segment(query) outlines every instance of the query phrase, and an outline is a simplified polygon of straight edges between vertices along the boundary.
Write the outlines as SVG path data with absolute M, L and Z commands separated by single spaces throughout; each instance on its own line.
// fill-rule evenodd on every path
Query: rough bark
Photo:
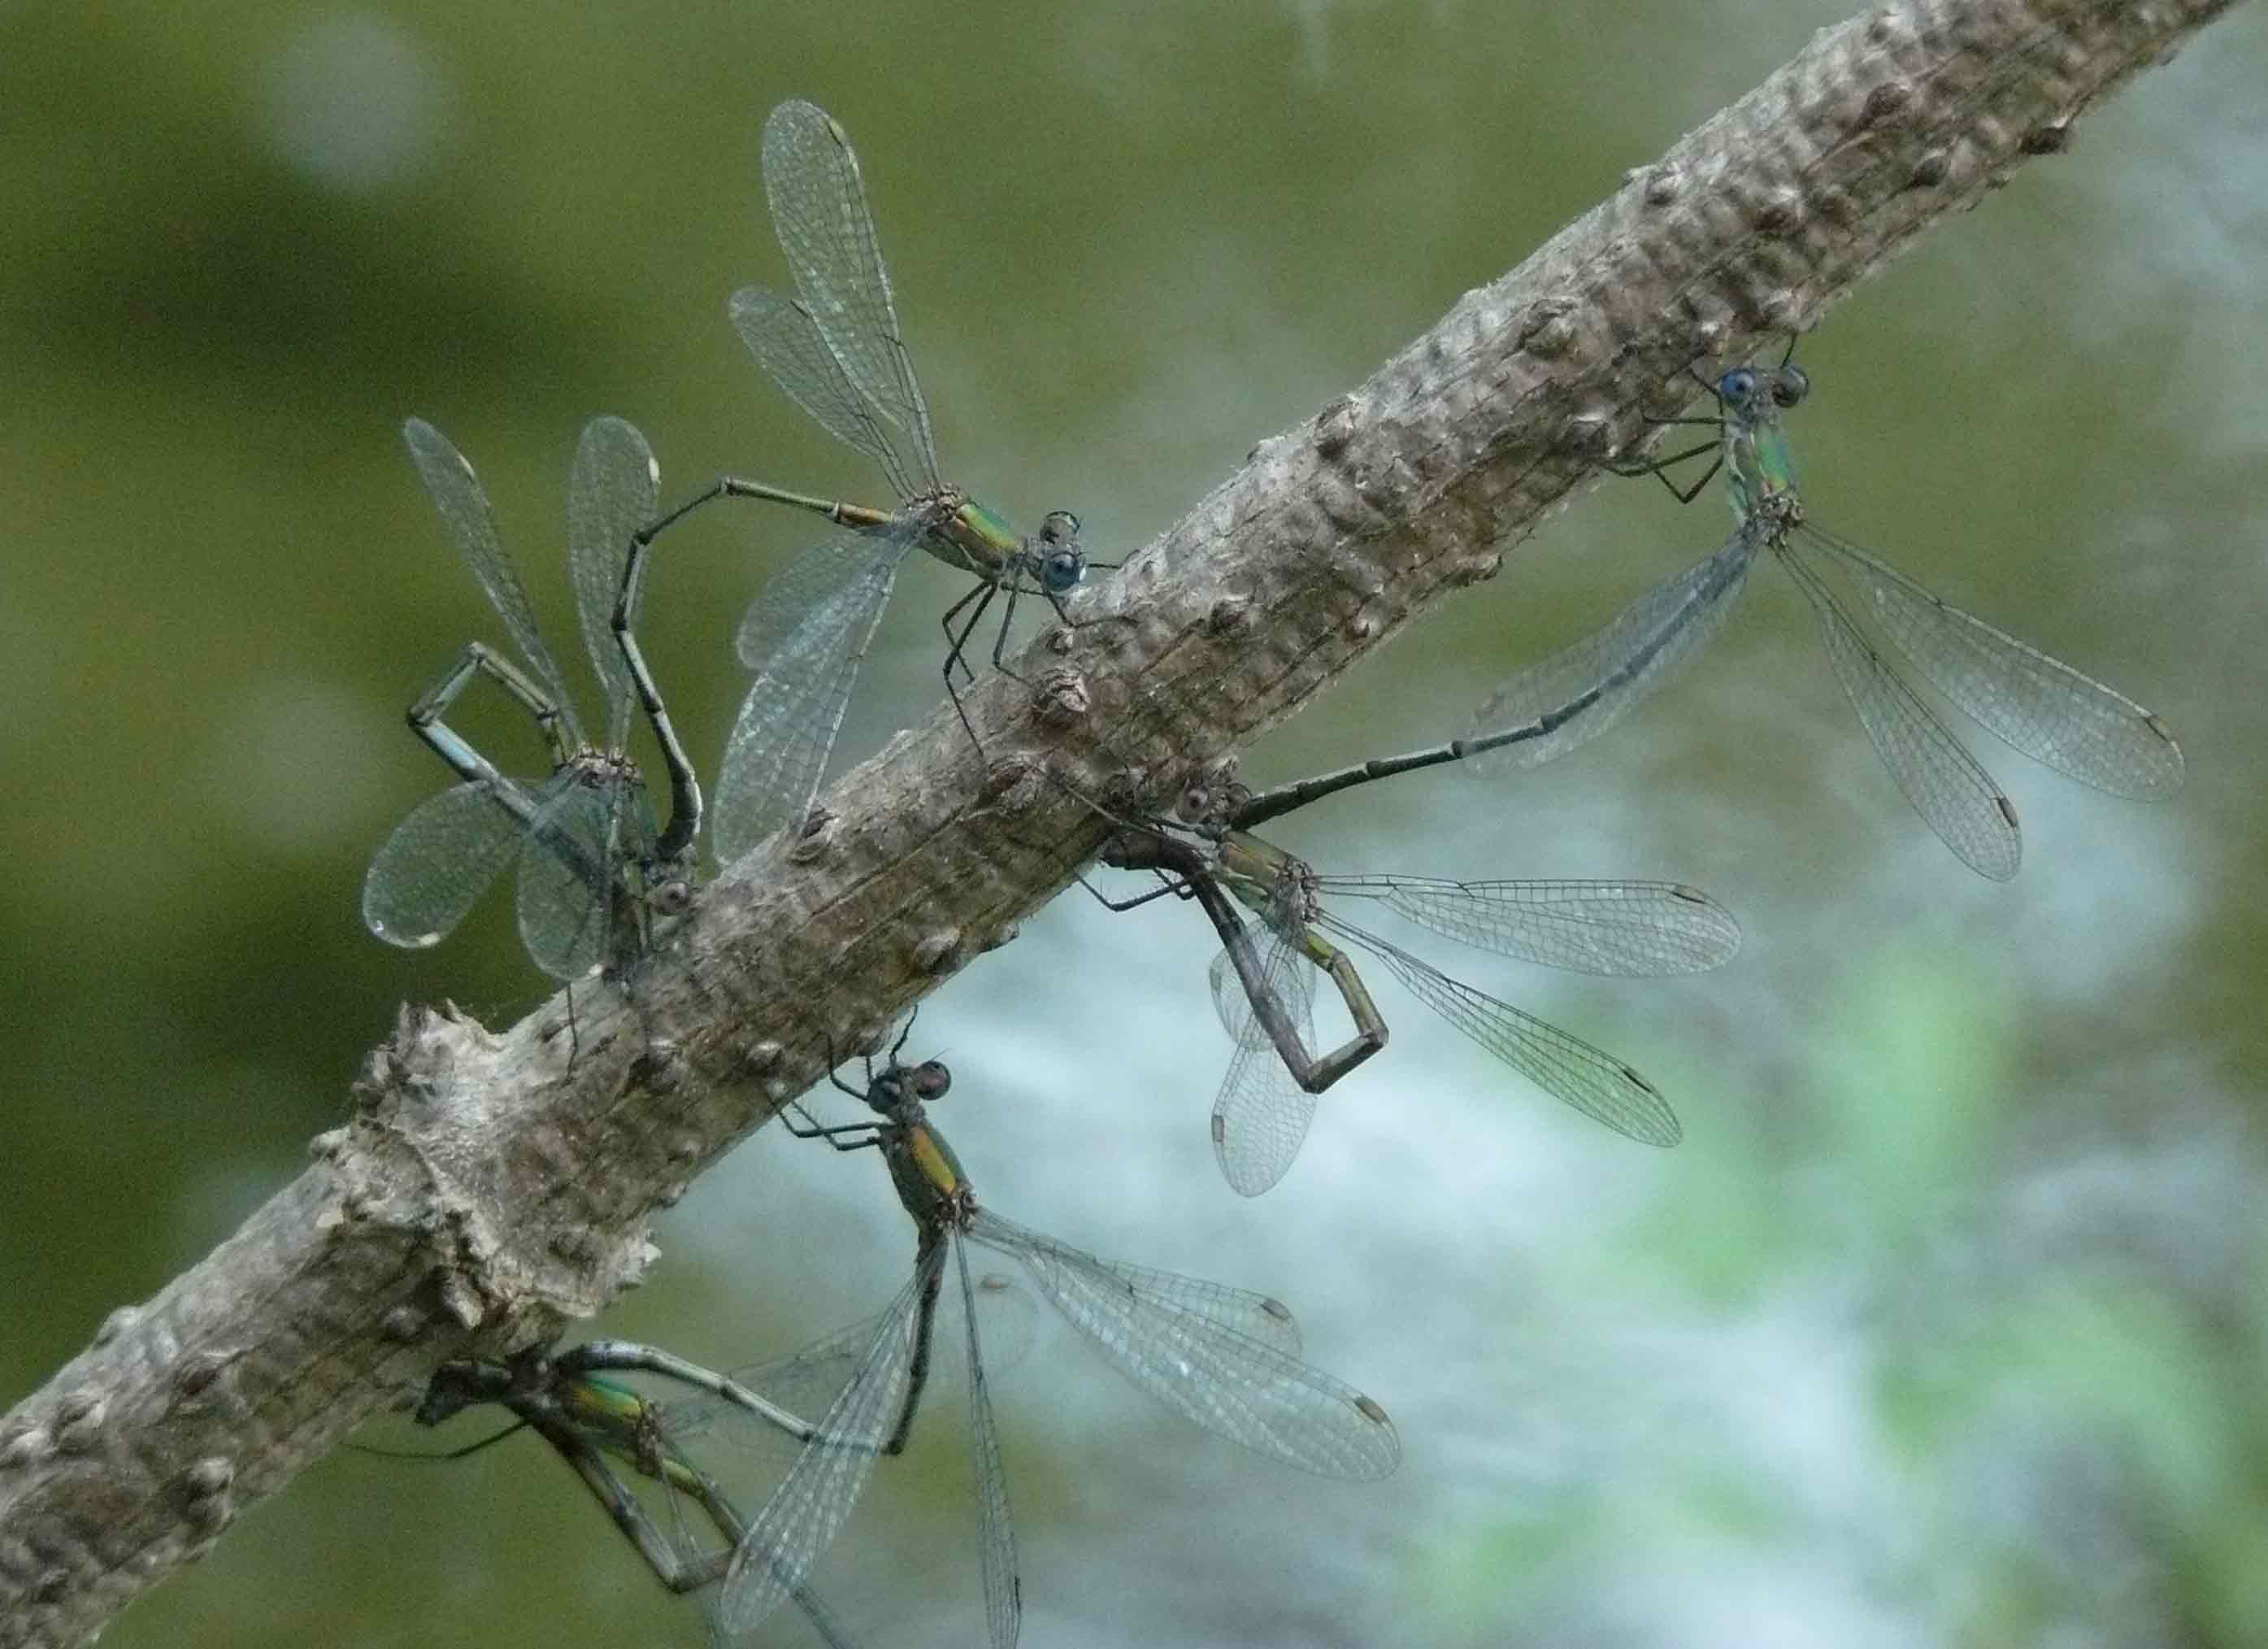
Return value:
M 313 1142 L 312 1165 L 208 1258 L 142 1305 L 114 1311 L 85 1350 L 0 1423 L 0 1645 L 74 1644 L 212 1541 L 394 1393 L 449 1357 L 526 1343 L 599 1309 L 647 1263 L 646 1219 L 857 1039 L 998 943 L 1097 851 L 1106 824 L 1078 795 L 1153 803 L 1295 709 L 1432 603 L 1488 577 L 1546 508 L 1684 396 L 1679 373 L 1806 324 L 1911 237 L 2065 144 L 2075 116 L 2224 11 L 2232 0 L 1936 0 L 1840 25 L 1499 280 L 1464 296 L 1432 329 L 1300 427 L 1272 439 L 1160 540 L 1078 598 L 1079 630 L 1051 630 L 1017 664 L 1037 692 L 994 679 L 970 701 L 989 764 L 943 709 L 832 788 L 818 830 L 732 867 L 633 980 L 589 985 L 498 1033 L 450 1009 L 407 1009 L 355 1086 L 353 1120 Z

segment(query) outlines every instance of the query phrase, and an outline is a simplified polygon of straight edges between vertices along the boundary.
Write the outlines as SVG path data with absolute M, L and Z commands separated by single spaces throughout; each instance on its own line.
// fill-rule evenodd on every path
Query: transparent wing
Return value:
M 1911 688 L 1895 673 L 1868 642 L 1815 569 L 1795 554 L 1781 558 L 1815 608 L 1830 663 L 1872 743 L 1910 803 L 1955 854 L 1978 874 L 1999 882 L 2013 878 L 2021 862 L 2021 839 L 2014 807 L 1997 783 Z
M 1273 1344 L 1239 1331 L 1180 1301 L 1173 1286 L 1194 1281 L 1153 1273 L 1144 1279 L 1158 1288 L 1130 1286 L 1127 1275 L 1092 1256 L 984 1210 L 977 1210 L 966 1229 L 967 1238 L 1020 1259 L 1045 1296 L 1133 1383 L 1200 1427 L 1262 1453 L 1321 1475 L 1357 1480 L 1382 1478 L 1399 1464 L 1399 1439 L 1383 1409 L 1366 1396 Z
M 1682 1126 L 1663 1097 L 1636 1071 L 1600 1050 L 1535 1017 L 1441 973 L 1426 962 L 1326 915 L 1329 929 L 1378 956 L 1412 992 L 1464 1034 L 1550 1094 L 1619 1133 L 1642 1142 L 1668 1148 L 1683 1138 Z
M 1313 1121 L 1318 1097 L 1301 1088 L 1272 1045 L 1264 1040 L 1257 1045 L 1239 1044 L 1211 1107 L 1211 1133 L 1216 1156 L 1227 1183 L 1241 1196 L 1258 1196 L 1278 1182 L 1294 1161 Z
M 1107 1275 L 1129 1293 L 1145 1297 L 1160 1307 L 1188 1313 L 1216 1326 L 1248 1335 L 1287 1353 L 1298 1354 L 1302 1342 L 1294 1317 L 1285 1303 L 1265 1294 L 1135 1264 L 1102 1259 L 1088 1254 L 1083 1256 L 1094 1274 Z M 1001 1352 L 994 1341 L 998 1312 L 982 1310 L 989 1367 L 998 1372 Z M 979 1296 L 1005 1279 L 986 1276 L 978 1282 Z
M 885 1313 L 849 1326 L 794 1352 L 730 1371 L 729 1379 L 798 1416 L 824 1415 L 840 1397 L 887 1319 Z M 989 1372 L 997 1375 L 1021 1362 L 1035 1340 L 1037 1310 L 1028 1289 L 1004 1273 L 977 1276 L 974 1290 Z M 729 1400 L 705 1395 L 673 1400 L 666 1405 L 670 1431 L 675 1436 L 713 1438 L 756 1454 L 774 1454 L 795 1446 L 779 1428 Z
M 857 1374 L 865 1357 L 890 1320 L 887 1310 L 849 1326 L 794 1352 L 728 1371 L 728 1378 L 795 1415 L 804 1416 L 826 1414 L 834 1407 Z M 780 1430 L 737 1403 L 707 1395 L 674 1400 L 666 1405 L 672 1434 L 725 1442 L 747 1452 L 770 1455 L 794 1446 Z
M 621 589 L 631 536 L 658 517 L 658 466 L 642 433 L 622 419 L 603 416 L 591 420 L 583 430 L 571 473 L 568 504 L 570 571 L 584 644 L 602 690 L 608 751 L 622 750 L 635 699 L 633 684 L 612 629 L 612 614 Z
M 1310 1051 L 1314 1047 L 1313 1013 L 1316 969 L 1282 931 L 1270 928 L 1261 962 L 1261 973 Z M 1241 1046 L 1273 1046 L 1269 1031 L 1255 1009 L 1227 949 L 1218 952 L 1209 968 L 1209 982 L 1219 1021 Z
M 636 816 L 627 781 L 618 778 L 594 784 L 582 781 L 571 769 L 557 781 L 526 833 L 527 847 L 521 859 L 517 893 L 518 921 L 523 942 L 538 966 L 556 979 L 576 979 L 609 959 L 615 888 L 622 883 L 624 866 L 643 851 L 630 838 L 630 822 Z
M 1683 884 L 1655 881 L 1533 880 L 1461 882 L 1420 876 L 1320 876 L 1319 888 L 1325 895 L 1373 898 L 1424 928 L 1485 950 L 1569 970 L 1613 976 L 1664 975 L 1704 971 L 1719 965 L 1738 951 L 1742 934 L 1733 914 L 1699 891 Z
M 414 462 L 449 534 L 526 662 L 541 679 L 562 714 L 574 743 L 582 741 L 563 673 L 541 637 L 524 585 L 501 547 L 486 494 L 468 461 L 437 429 L 419 418 L 407 421 L 402 433 Z
M 918 490 L 913 474 L 891 440 L 887 425 L 845 376 L 818 324 L 802 304 L 766 289 L 752 286 L 734 292 L 729 305 L 730 318 L 744 343 L 780 389 L 838 440 L 878 461 L 902 498 Z
M 823 652 L 824 625 L 840 634 L 872 582 L 885 571 L 892 580 L 919 532 L 919 522 L 908 519 L 887 529 L 837 529 L 830 536 L 803 551 L 770 582 L 743 614 L 734 639 L 736 656 L 749 668 L 762 669 L 792 647 Z
M 752 632 L 768 634 L 793 623 L 785 642 L 765 654 L 733 728 L 719 772 L 713 835 L 719 862 L 731 863 L 784 826 L 800 824 L 823 775 L 861 663 L 912 540 L 911 530 L 879 538 L 853 533 L 806 552 L 773 582 L 741 628 L 744 659 Z
M 1295 1158 L 1313 1120 L 1317 1098 L 1297 1083 L 1250 999 L 1226 948 L 1211 964 L 1209 978 L 1217 1013 L 1237 1046 L 1212 1107 L 1210 1127 L 1212 1143 L 1226 1180 L 1241 1195 L 1257 1196 L 1279 1181 Z M 1279 1002 L 1304 1054 L 1312 1057 L 1315 1046 L 1314 1005 L 1317 969 L 1285 928 L 1272 921 L 1263 928 L 1267 946 L 1259 964 L 1262 976 Z
M 751 1523 L 725 1578 L 718 1614 L 727 1631 L 747 1632 L 805 1582 L 812 1565 L 839 1532 L 901 1414 L 909 1387 L 922 1296 L 939 1283 L 946 1245 L 931 1243 L 924 1250 L 908 1283 L 881 1316 L 850 1379 L 821 1423 L 821 1436 L 800 1450 L 795 1464 Z
M 1012 1527 L 999 1446 L 979 1335 L 976 1298 L 970 1281 L 966 1244 L 954 1245 L 961 1290 L 968 1368 L 968 1438 L 980 1513 L 980 1557 L 990 1638 L 994 1649 L 1013 1649 L 1020 1625 L 1020 1595 Z
M 931 487 L 939 483 L 929 417 L 909 359 L 857 159 L 844 131 L 822 110 L 809 102 L 791 100 L 776 107 L 765 123 L 762 167 L 775 229 L 806 308 L 853 387 L 875 410 L 909 433 L 923 476 Z
M 2015 749 L 2069 776 L 2119 796 L 2147 800 L 2171 796 L 2183 785 L 2185 763 L 2179 747 L 2157 717 L 2140 705 L 1936 596 L 1855 544 L 1808 525 L 1799 530 L 1799 540 L 1827 553 L 1857 585 L 1867 606 L 1890 640 L 1914 662 L 1947 698 Z
M 997 1376 L 1020 1365 L 1037 1341 L 1039 1312 L 1029 1290 L 1007 1273 L 993 1272 L 981 1275 L 976 1282 L 976 1296 L 986 1352 L 987 1372 Z
M 426 948 L 446 938 L 520 849 L 524 819 L 532 815 L 536 803 L 526 790 L 508 779 L 460 783 L 423 802 L 403 819 L 375 854 L 366 874 L 363 898 L 364 921 L 372 935 L 387 943 L 406 948 Z
M 1742 588 L 1760 544 L 1752 532 L 1742 529 L 1716 554 L 1639 596 L 1601 630 L 1511 678 L 1489 696 L 1475 714 L 1467 739 L 1483 741 L 1551 718 L 1559 723 L 1550 729 L 1474 753 L 1467 761 L 1476 773 L 1496 773 L 1534 766 L 1565 753 L 1616 725 L 1630 711 L 1668 681 L 1718 634 Z

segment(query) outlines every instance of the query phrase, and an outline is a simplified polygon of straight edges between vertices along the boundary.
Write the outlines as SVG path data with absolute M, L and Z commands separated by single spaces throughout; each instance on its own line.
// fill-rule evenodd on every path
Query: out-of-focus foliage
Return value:
M 1339 803 L 1280 832 L 1328 869 L 1680 876 L 1737 909 L 1750 943 L 1722 974 L 1665 983 L 1587 981 L 1425 952 L 1640 1065 L 1679 1105 L 1688 1142 L 1659 1155 L 1604 1135 L 1486 1067 L 1390 987 L 1391 1049 L 1326 1098 L 1307 1155 L 1277 1193 L 1243 1205 L 1218 1183 L 1202 1120 L 1227 1047 L 1205 999 L 1204 925 L 1178 907 L 1116 919 L 1074 897 L 939 994 L 917 1034 L 957 1075 L 942 1120 L 993 1205 L 1103 1253 L 1270 1290 L 1300 1309 L 1311 1355 L 1395 1410 L 1408 1460 L 1383 1486 L 1309 1485 L 1174 1427 L 1058 1335 L 999 1385 L 1033 1643 L 2231 1644 L 2259 1641 L 2268 1499 L 2263 1398 L 2263 666 L 2268 146 L 2260 18 L 2242 11 L 1847 302 L 1802 351 L 1819 387 L 1793 427 L 1817 518 L 2164 714 L 2191 755 L 2189 792 L 2155 810 L 2105 801 L 1978 743 L 2025 813 L 2028 863 L 2006 889 L 1969 876 L 1904 809 L 1837 695 L 1792 589 L 1769 572 L 1694 675 L 1612 738 L 1501 791 L 1439 774 Z M 12 1399 L 295 1174 L 398 999 L 448 997 L 499 1021 L 541 999 L 499 897 L 441 950 L 391 952 L 357 926 L 361 868 L 394 821 L 447 780 L 398 718 L 487 618 L 404 459 L 401 420 L 428 417 L 478 466 L 552 635 L 569 636 L 561 507 L 576 430 L 602 410 L 644 429 L 677 498 L 726 469 L 855 497 L 874 480 L 761 381 L 724 320 L 729 291 L 782 273 L 758 208 L 756 132 L 781 97 L 821 100 L 855 136 L 951 469 L 1021 519 L 1073 507 L 1096 554 L 1132 551 L 1224 475 L 1793 53 L 1837 6 L 1008 5 L 157 5 L 0 10 L 0 680 L 9 1149 L 0 1159 L 0 1383 Z M 660 1594 L 560 1468 L 522 1438 L 456 1467 L 330 1460 L 111 1630 L 117 1645 L 697 1642 L 694 1611 Z M 874 1165 L 765 1135 L 665 1220 L 654 1281 L 603 1323 L 719 1364 L 768 1355 L 878 1307 L 912 1249 Z M 1279 778 L 1451 732 L 1493 676 L 1572 637 L 1722 537 L 1725 511 L 1616 484 L 1516 549 L 1506 566 L 1252 756 L 1255 777 Z M 873 1644 L 973 1640 L 981 1630 L 955 1415 L 940 1402 L 819 1577 Z M 646 640 L 697 754 L 712 755 L 743 684 L 727 644 L 738 610 L 799 542 L 792 521 L 720 510 L 665 545 Z M 910 573 L 845 736 L 859 756 L 935 699 L 934 617 L 959 587 Z M 501 710 L 472 722 L 499 756 L 533 757 Z

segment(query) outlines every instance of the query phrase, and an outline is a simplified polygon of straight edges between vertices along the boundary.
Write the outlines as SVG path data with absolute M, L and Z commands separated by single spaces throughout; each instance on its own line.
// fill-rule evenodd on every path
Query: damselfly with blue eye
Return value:
M 779 828 L 801 824 L 823 774 L 864 656 L 904 559 L 917 548 L 979 581 L 945 613 L 946 689 L 975 742 L 954 674 L 973 679 L 963 650 L 995 596 L 1006 596 L 991 662 L 1008 675 L 1002 655 L 1020 594 L 1042 595 L 1066 625 L 1078 627 L 1064 603 L 1091 566 L 1079 545 L 1077 517 L 1054 511 L 1028 538 L 941 476 L 929 411 L 909 360 L 857 159 L 842 128 L 814 104 L 790 100 L 773 109 L 763 131 L 762 167 L 771 219 L 798 290 L 792 297 L 751 286 L 731 299 L 731 318 L 747 345 L 780 388 L 832 435 L 880 463 L 900 502 L 888 510 L 828 499 L 730 477 L 636 535 L 625 569 L 615 629 L 651 706 L 659 701 L 630 629 L 652 539 L 691 512 L 720 498 L 762 499 L 820 514 L 836 529 L 776 576 L 740 621 L 736 645 L 740 662 L 758 671 L 729 736 L 718 779 L 712 832 L 719 861 L 737 860 Z M 688 847 L 701 823 L 698 794 L 674 811 L 660 839 L 665 854 Z M 682 765 L 681 749 L 663 719 L 662 741 Z
M 1476 739 L 1530 721 L 1548 706 L 1581 700 L 1581 710 L 1543 737 L 1508 742 L 1478 765 L 1521 768 L 1553 758 L 1609 728 L 1699 652 L 1720 630 L 1759 555 L 1771 551 L 1815 607 L 1830 664 L 1874 747 L 1911 805 L 1965 864 L 1995 881 L 2014 876 L 2022 847 L 2015 808 L 1992 777 L 1867 639 L 1850 607 L 1829 582 L 1830 571 L 1845 580 L 1883 633 L 1951 701 L 2016 749 L 2059 772 L 2116 795 L 2146 800 L 2173 795 L 2184 780 L 2183 754 L 2162 721 L 2132 700 L 1940 599 L 1861 548 L 1811 523 L 1798 492 L 1781 416 L 1808 395 L 1811 379 L 1784 355 L 1778 366 L 1738 366 L 1708 385 L 1719 404 L 1717 418 L 1665 421 L 1715 425 L 1713 439 L 1657 461 L 1611 466 L 1617 473 L 1658 475 L 1681 501 L 1690 501 L 1720 467 L 1727 472 L 1737 528 L 1719 552 L 1637 599 L 1599 632 L 1515 676 L 1485 699 L 1475 717 Z M 1668 469 L 1712 453 L 1714 460 L 1690 488 L 1669 480 Z

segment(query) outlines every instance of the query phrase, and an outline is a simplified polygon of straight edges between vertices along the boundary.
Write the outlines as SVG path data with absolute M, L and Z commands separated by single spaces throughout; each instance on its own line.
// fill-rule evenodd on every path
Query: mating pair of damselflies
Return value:
M 1074 515 L 1052 511 L 1029 538 L 941 476 L 926 403 L 907 352 L 857 159 L 841 127 L 814 105 L 793 100 L 776 107 L 764 126 L 762 166 L 770 215 L 798 290 L 792 298 L 752 286 L 733 295 L 730 314 L 741 337 L 777 385 L 833 435 L 878 462 L 900 501 L 890 510 L 831 500 L 729 477 L 673 512 L 658 514 L 652 457 L 628 424 L 600 419 L 586 433 L 568 505 L 571 562 L 581 623 L 611 711 L 608 743 L 586 745 L 469 466 L 431 426 L 413 421 L 406 439 L 448 528 L 525 659 L 525 669 L 475 643 L 456 671 L 411 710 L 411 723 L 467 781 L 412 815 L 379 851 L 365 883 L 365 921 L 380 937 L 411 946 L 438 942 L 514 856 L 519 857 L 522 935 L 537 964 L 564 978 L 610 957 L 623 913 L 681 906 L 703 811 L 700 786 L 634 632 L 654 538 L 691 512 L 721 497 L 762 499 L 821 514 L 836 529 L 774 579 L 739 625 L 737 652 L 757 673 L 728 737 L 718 773 L 712 841 L 726 863 L 805 818 L 823 774 L 864 657 L 904 559 L 918 547 L 978 582 L 946 613 L 945 683 L 958 709 L 968 643 L 995 596 L 1006 596 L 991 658 L 998 668 L 1019 595 L 1036 592 L 1071 625 L 1064 600 L 1087 569 Z M 438 718 L 475 675 L 488 675 L 526 706 L 553 740 L 554 773 L 546 782 L 509 781 Z M 666 766 L 672 801 L 668 821 L 654 824 L 625 743 L 631 699 L 642 701 Z

